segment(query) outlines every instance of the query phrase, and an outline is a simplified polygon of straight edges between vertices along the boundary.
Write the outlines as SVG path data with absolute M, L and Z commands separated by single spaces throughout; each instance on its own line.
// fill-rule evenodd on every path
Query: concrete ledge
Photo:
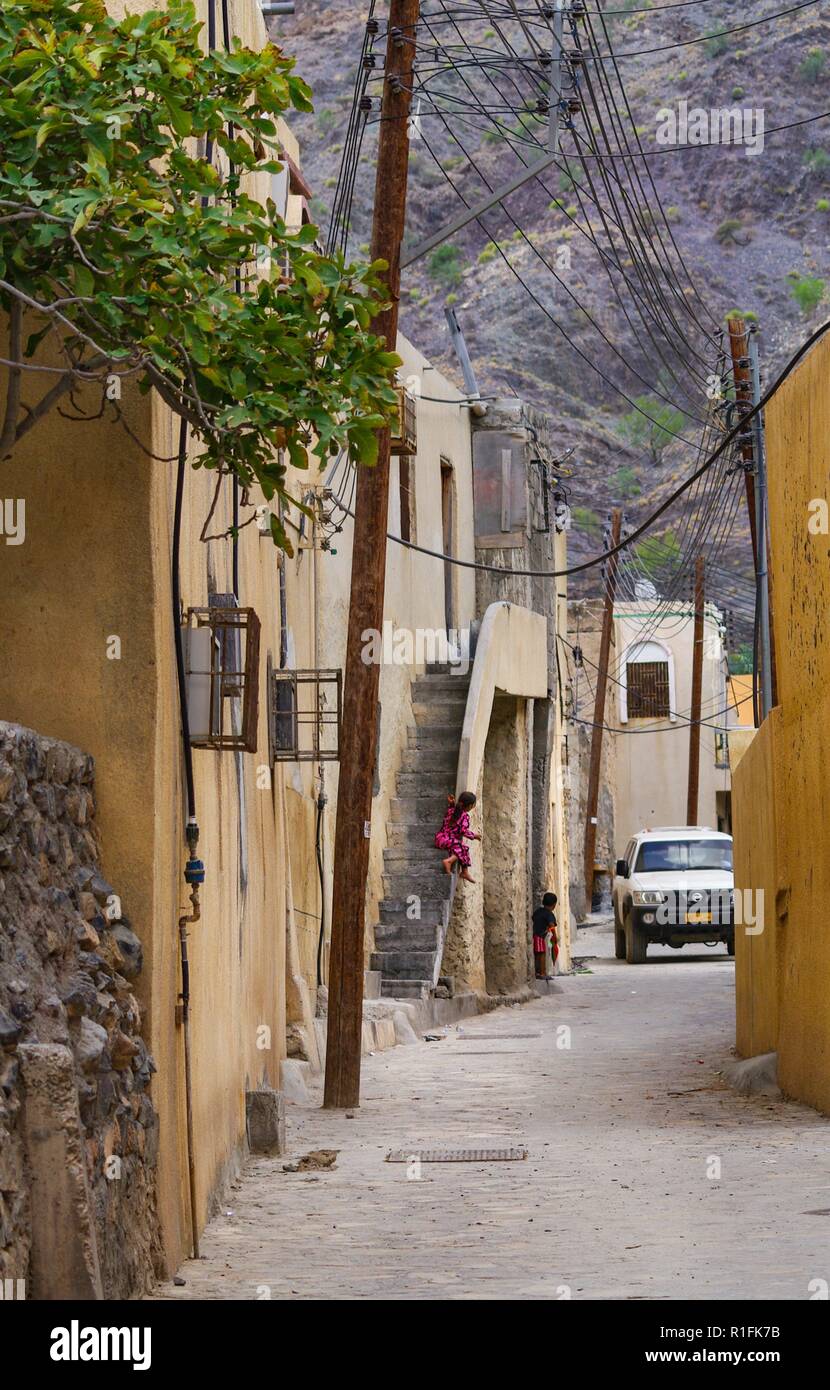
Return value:
M 60 1044 L 21 1044 L 18 1049 L 24 1084 L 23 1126 L 27 1160 L 31 1175 L 31 1266 L 27 1289 L 28 1297 L 35 1300 L 102 1300 L 103 1294 L 95 1230 L 91 1211 L 73 1057 L 70 1049 Z

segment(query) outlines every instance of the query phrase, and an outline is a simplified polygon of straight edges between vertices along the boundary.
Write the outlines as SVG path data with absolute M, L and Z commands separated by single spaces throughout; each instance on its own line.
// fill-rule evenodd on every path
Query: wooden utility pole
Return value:
M 339 782 L 336 824 L 324 1107 L 351 1107 L 359 1104 L 364 962 L 364 921 L 380 665 L 362 660 L 366 631 L 382 631 L 384 603 L 390 448 L 390 428 L 378 431 L 378 458 L 375 467 L 358 467 L 356 495 Z M 412 77 L 420 0 L 390 0 L 387 43 L 375 187 L 371 259 L 386 261 L 390 307 L 376 317 L 372 327 L 392 352 L 396 350 L 400 279 L 400 252 L 405 226 Z
M 699 555 L 696 561 L 695 576 L 693 653 L 688 785 L 687 804 L 687 826 L 697 825 L 699 791 L 700 745 L 702 698 L 702 681 L 704 646 L 705 589 L 705 556 Z
M 770 575 L 769 530 L 766 517 L 766 498 L 763 423 L 757 416 L 749 428 L 752 432 L 741 446 L 741 454 L 745 469 L 745 482 L 755 574 L 760 578 L 765 588 L 766 636 L 762 654 L 768 672 L 764 679 L 770 691 L 765 712 L 777 701 L 775 651 L 774 638 L 769 620 L 772 610 L 772 583 Z M 727 320 L 733 368 L 733 376 L 739 416 L 743 417 L 761 398 L 757 343 L 752 345 L 745 321 L 738 316 Z M 761 485 L 756 490 L 756 477 Z M 758 538 L 763 531 L 763 542 Z M 761 542 L 765 550 L 761 554 Z
M 727 319 L 736 400 L 739 419 L 753 407 L 753 393 L 747 329 L 745 321 L 740 316 Z M 745 468 L 745 484 L 754 562 L 757 574 L 758 564 L 758 551 L 754 467 L 754 450 L 752 440 L 749 436 L 741 446 L 741 455 Z
M 607 562 L 606 588 L 596 688 L 587 799 L 584 844 L 584 868 L 586 899 L 586 914 L 591 912 L 597 825 L 597 816 L 609 657 L 613 625 L 613 614 L 618 564 L 618 554 L 612 554 Z M 616 508 L 612 513 L 610 540 L 610 549 L 614 550 L 620 541 L 622 522 L 622 511 Z

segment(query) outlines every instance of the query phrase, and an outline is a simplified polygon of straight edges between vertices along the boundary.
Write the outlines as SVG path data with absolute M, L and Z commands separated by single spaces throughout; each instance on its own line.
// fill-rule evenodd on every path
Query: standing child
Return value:
M 481 835 L 470 831 L 469 813 L 476 804 L 476 797 L 472 792 L 462 792 L 457 801 L 451 794 L 448 798 L 448 807 L 441 829 L 436 833 L 434 841 L 436 848 L 450 852 L 443 862 L 445 873 L 451 874 L 456 861 L 461 867 L 460 878 L 469 883 L 475 883 L 469 872 L 471 862 L 470 853 L 465 840 L 481 840 Z
M 558 955 L 558 942 L 556 928 L 557 924 L 554 909 L 558 900 L 556 894 L 549 892 L 544 894 L 541 906 L 536 908 L 532 916 L 533 950 L 536 968 L 536 979 L 547 979 L 546 956 L 547 935 L 551 935 L 551 951 L 554 964 Z

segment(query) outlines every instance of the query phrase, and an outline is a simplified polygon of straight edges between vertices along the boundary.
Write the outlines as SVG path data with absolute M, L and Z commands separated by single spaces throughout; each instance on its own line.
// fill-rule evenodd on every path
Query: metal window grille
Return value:
M 627 687 L 627 709 L 629 717 L 665 718 L 670 716 L 669 662 L 632 662 L 627 665 L 626 675 Z
M 339 761 L 342 707 L 342 674 L 339 669 L 303 670 L 280 669 L 271 672 L 270 717 L 272 761 Z
M 417 415 L 415 398 L 402 386 L 397 387 L 398 402 L 398 419 L 392 426 L 390 449 L 392 455 L 413 456 L 417 451 Z
M 185 668 L 190 738 L 192 746 L 255 752 L 257 745 L 260 621 L 252 608 L 212 606 L 205 608 L 189 608 L 184 632 Z

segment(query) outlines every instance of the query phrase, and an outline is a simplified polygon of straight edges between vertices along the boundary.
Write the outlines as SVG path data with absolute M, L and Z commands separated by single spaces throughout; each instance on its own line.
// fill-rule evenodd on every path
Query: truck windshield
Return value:
M 647 841 L 641 844 L 637 858 L 635 872 L 647 872 L 700 870 L 732 871 L 732 842 L 725 840 L 689 840 L 667 841 Z

